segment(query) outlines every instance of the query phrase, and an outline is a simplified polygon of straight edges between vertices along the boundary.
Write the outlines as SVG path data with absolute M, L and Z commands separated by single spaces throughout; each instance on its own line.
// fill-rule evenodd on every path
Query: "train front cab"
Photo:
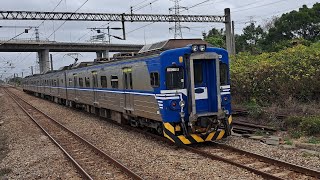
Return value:
M 206 47 L 197 47 L 191 46 L 192 52 L 188 58 L 184 58 L 183 67 L 182 69 L 175 65 L 166 69 L 166 75 L 171 78 L 176 74 L 181 79 L 175 81 L 180 82 L 185 85 L 185 90 L 176 90 L 176 94 L 180 97 L 176 102 L 180 108 L 179 117 L 180 115 L 180 121 L 164 122 L 164 136 L 177 144 L 191 144 L 209 141 L 219 140 L 228 136 L 231 134 L 232 118 L 230 114 L 231 113 L 230 98 L 230 85 L 224 86 L 225 87 L 229 87 L 229 92 L 225 92 L 226 88 L 221 88 L 220 77 L 220 66 L 221 62 L 219 59 L 220 55 L 214 52 L 210 52 L 200 51 L 200 48 L 206 49 Z M 173 113 L 164 119 L 175 119 Z M 166 79 L 167 86 L 170 82 L 168 77 Z M 172 101 L 167 105 L 172 106 Z M 228 74 L 228 70 L 224 74 Z M 179 71 L 183 71 L 184 68 L 184 72 L 177 72 Z M 179 57 L 180 61 L 181 63 L 181 57 Z

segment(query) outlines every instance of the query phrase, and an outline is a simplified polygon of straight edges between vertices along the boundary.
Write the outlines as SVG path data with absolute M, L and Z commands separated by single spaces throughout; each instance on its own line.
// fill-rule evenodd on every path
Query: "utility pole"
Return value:
M 235 37 L 235 24 L 233 20 L 232 22 L 232 54 L 234 54 L 235 56 L 236 52 Z
M 29 67 L 31 68 L 31 75 L 33 75 L 33 66 Z
M 179 1 L 182 1 L 180 0 L 170 0 L 173 1 L 175 3 L 174 7 L 169 8 L 169 13 L 172 13 L 174 10 L 175 20 L 176 18 L 175 25 L 174 27 L 170 27 L 169 30 L 173 30 L 174 28 L 174 39 L 180 38 L 183 39 L 182 30 L 182 28 L 186 28 L 190 29 L 189 28 L 185 26 L 181 26 L 181 24 L 179 18 L 176 17 L 180 15 L 180 9 L 187 9 L 187 7 L 183 7 L 179 5 Z
M 53 71 L 53 58 L 51 53 L 50 55 L 50 59 L 51 71 Z
M 231 23 L 232 23 L 231 21 L 230 8 L 227 8 L 223 11 L 225 11 L 225 21 L 226 37 L 226 44 L 227 50 L 229 54 L 229 55 L 233 55 L 232 38 L 232 27 Z

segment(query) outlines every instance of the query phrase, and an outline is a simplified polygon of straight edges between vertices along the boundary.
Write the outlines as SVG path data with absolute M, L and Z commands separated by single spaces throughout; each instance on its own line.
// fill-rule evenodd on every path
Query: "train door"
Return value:
M 132 111 L 134 106 L 133 101 L 134 95 L 131 93 L 133 88 L 132 75 L 132 68 L 124 68 L 123 71 L 123 80 L 124 94 L 124 109 Z
M 98 96 L 96 89 L 97 91 L 98 85 L 98 80 L 97 73 L 96 71 L 92 71 L 93 86 L 93 102 L 96 103 L 98 99 L 97 94 Z
M 77 83 L 78 85 L 77 80 L 77 74 L 73 74 L 73 81 L 74 95 L 75 100 L 78 99 L 78 96 Z
M 215 60 L 203 59 L 195 59 L 193 64 L 194 74 L 194 91 L 195 97 L 196 113 L 203 113 L 216 112 L 218 111 L 217 104 L 217 89 L 216 66 L 216 62 Z
M 56 88 L 57 96 L 60 97 L 61 95 L 60 84 L 60 80 L 58 75 L 56 81 L 57 82 L 56 85 L 57 87 Z

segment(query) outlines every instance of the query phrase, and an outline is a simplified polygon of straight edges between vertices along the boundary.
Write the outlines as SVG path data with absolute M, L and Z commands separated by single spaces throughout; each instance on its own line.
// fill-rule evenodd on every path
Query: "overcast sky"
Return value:
M 55 12 L 61 11 L 74 12 L 85 2 L 86 2 L 78 12 L 124 13 L 130 13 L 130 6 L 133 6 L 134 13 L 159 14 L 169 14 L 169 8 L 174 5 L 173 1 L 167 0 L 68 0 L 64 0 L 57 6 L 60 0 L 30 0 L 26 1 L 18 0 L 0 0 L 0 10 L 5 11 L 15 10 L 34 11 L 51 11 L 56 7 Z M 204 3 L 189 9 L 182 12 L 184 14 L 211 15 L 223 15 L 225 8 L 231 8 L 231 19 L 235 21 L 235 30 L 238 34 L 242 32 L 242 28 L 246 26 L 251 21 L 263 25 L 265 21 L 269 20 L 274 16 L 278 16 L 284 13 L 292 10 L 296 10 L 304 4 L 310 6 L 319 1 L 315 0 L 213 0 L 209 0 Z M 106 26 L 107 22 L 67 22 L 57 29 L 64 21 L 45 21 L 42 25 L 40 21 L 26 21 L 0 20 L 0 26 L 36 26 L 41 25 L 39 29 L 41 39 L 47 39 L 52 41 L 85 42 L 89 40 L 90 36 L 96 35 L 96 32 L 88 30 L 87 28 Z M 123 41 L 115 39 L 110 40 L 112 43 L 139 44 L 152 43 L 168 39 L 173 37 L 173 32 L 169 32 L 169 27 L 174 26 L 174 23 L 155 23 L 147 25 L 151 23 L 136 23 L 126 22 L 127 41 Z M 14 72 L 20 75 L 23 70 L 25 75 L 30 74 L 30 66 L 37 66 L 36 61 L 36 53 L 0 53 L 0 77 L 12 76 Z M 190 27 L 187 29 L 183 29 L 183 38 L 201 38 L 202 32 L 208 32 L 212 27 L 223 28 L 224 24 L 214 23 L 182 23 L 182 26 Z M 54 65 L 54 70 L 62 66 L 71 64 L 74 60 L 64 54 L 66 53 L 53 53 Z M 0 28 L 0 39 L 9 39 L 24 31 L 24 29 L 18 28 Z M 196 4 L 203 2 L 205 0 L 180 0 L 180 5 L 184 7 L 191 7 Z M 81 53 L 82 57 L 78 58 L 84 61 L 94 60 L 95 53 Z M 24 34 L 18 37 L 24 39 L 35 38 L 34 30 L 30 30 L 29 34 Z M 120 22 L 110 22 L 109 27 L 121 27 Z M 121 36 L 121 31 L 112 31 L 112 35 Z M 8 67 L 6 62 L 12 63 L 13 69 L 3 68 Z

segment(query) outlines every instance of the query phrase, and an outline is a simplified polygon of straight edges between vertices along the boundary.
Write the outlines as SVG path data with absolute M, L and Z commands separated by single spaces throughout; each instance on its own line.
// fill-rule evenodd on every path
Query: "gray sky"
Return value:
M 235 30 L 237 34 L 241 33 L 243 27 L 251 21 L 255 21 L 258 24 L 263 25 L 265 21 L 269 20 L 274 16 L 278 16 L 286 12 L 297 9 L 305 3 L 309 7 L 320 1 L 314 0 L 244 0 L 240 1 L 236 0 L 209 0 L 204 3 L 189 9 L 182 12 L 182 14 L 213 15 L 223 15 L 224 8 L 231 8 L 231 19 L 235 21 Z M 169 0 L 89 0 L 78 12 L 126 13 L 130 13 L 130 6 L 134 6 L 134 13 L 159 14 L 169 14 L 169 8 L 175 4 Z M 66 22 L 60 29 L 56 30 L 64 21 L 45 21 L 39 28 L 41 39 L 48 39 L 52 41 L 61 41 L 86 42 L 92 35 L 96 35 L 96 33 L 86 28 L 99 27 L 109 22 Z M 123 41 L 115 39 L 110 40 L 112 43 L 139 44 L 152 43 L 171 38 L 173 38 L 173 33 L 169 31 L 169 27 L 174 26 L 174 23 L 155 23 L 145 26 L 151 23 L 134 23 L 126 22 L 127 41 Z M 30 66 L 36 66 L 36 53 L 0 53 L 0 76 L 4 77 L 11 76 L 15 73 L 19 73 L 19 77 L 24 70 L 24 75 L 30 74 Z M 0 9 L 5 11 L 14 10 L 37 11 L 52 11 L 61 0 L 30 0 L 26 1 L 18 0 L 0 0 Z M 223 28 L 224 24 L 212 23 L 182 23 L 182 25 L 191 28 L 182 30 L 184 38 L 201 38 L 202 32 L 208 32 L 212 27 Z M 62 11 L 73 12 L 81 6 L 86 0 L 63 0 L 55 10 L 57 12 Z M 62 66 L 71 64 L 74 60 L 64 54 L 66 53 L 53 53 L 54 65 L 54 70 Z M 12 21 L 0 20 L 0 26 L 8 25 L 13 26 L 37 26 L 43 21 Z M 25 30 L 18 28 L 0 28 L 0 39 L 9 39 Z M 191 7 L 205 0 L 181 0 L 180 5 L 184 7 Z M 84 56 L 79 58 L 83 61 L 87 61 L 95 59 L 95 53 L 80 53 Z M 34 30 L 30 30 L 29 34 L 24 34 L 18 37 L 24 39 L 35 38 Z M 6 63 L 8 60 L 16 68 L 10 69 L 6 69 L 5 73 L 3 67 L 8 67 Z M 111 22 L 109 27 L 121 27 L 120 22 Z M 112 31 L 113 35 L 121 36 L 121 31 Z M 145 27 L 138 30 L 132 31 L 143 26 Z

